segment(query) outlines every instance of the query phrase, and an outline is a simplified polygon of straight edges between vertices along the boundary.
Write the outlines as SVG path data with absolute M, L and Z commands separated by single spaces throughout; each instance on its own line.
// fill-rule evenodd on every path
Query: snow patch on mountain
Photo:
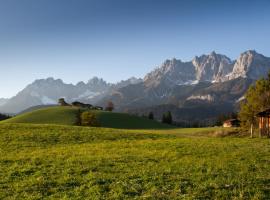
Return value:
M 202 100 L 211 102 L 214 101 L 214 97 L 213 97 L 209 94 L 205 95 L 193 95 L 187 98 L 187 100 Z
M 78 96 L 79 100 L 81 98 L 85 98 L 90 99 L 95 97 L 101 94 L 101 92 L 93 92 L 89 90 L 86 90 L 84 93 Z
M 179 83 L 178 85 L 195 85 L 199 83 L 199 81 L 197 80 L 189 80 L 191 81 L 187 81 L 183 83 Z
M 245 100 L 245 96 L 242 96 L 236 100 L 236 103 L 240 102 L 244 100 Z

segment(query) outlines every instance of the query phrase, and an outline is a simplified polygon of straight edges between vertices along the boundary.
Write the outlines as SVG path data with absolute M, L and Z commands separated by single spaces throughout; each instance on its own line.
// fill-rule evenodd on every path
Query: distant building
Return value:
M 257 116 L 259 120 L 259 124 L 260 136 L 266 136 L 270 137 L 270 109 L 266 109 L 268 110 L 265 110 L 256 114 L 256 116 Z
M 74 102 L 72 102 L 72 106 L 83 108 L 86 108 L 91 109 L 93 106 L 91 104 L 87 104 L 76 101 Z
M 239 127 L 240 125 L 240 120 L 236 119 L 229 119 L 223 122 L 223 127 Z
M 67 104 L 64 98 L 61 98 L 58 100 L 58 104 L 61 106 L 70 106 L 68 103 Z

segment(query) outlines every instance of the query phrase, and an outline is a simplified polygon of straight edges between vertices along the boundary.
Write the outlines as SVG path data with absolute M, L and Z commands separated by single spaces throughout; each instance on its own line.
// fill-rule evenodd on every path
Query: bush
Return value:
M 98 127 L 99 125 L 96 115 L 96 114 L 90 111 L 86 111 L 82 113 L 81 116 L 81 125 L 86 126 L 91 126 Z

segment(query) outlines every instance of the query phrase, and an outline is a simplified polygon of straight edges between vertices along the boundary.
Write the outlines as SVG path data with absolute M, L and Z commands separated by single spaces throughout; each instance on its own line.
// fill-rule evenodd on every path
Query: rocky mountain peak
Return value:
M 136 84 L 142 82 L 142 79 L 141 78 L 131 77 L 125 81 L 129 82 L 131 84 Z
M 87 85 L 82 81 L 79 82 L 75 85 L 78 87 L 83 87 Z
M 128 85 L 132 85 L 140 83 L 143 81 L 142 79 L 134 77 L 130 77 L 129 79 L 120 81 L 113 85 L 114 88 L 117 89 L 128 86 Z
M 45 87 L 49 85 L 61 85 L 65 83 L 60 79 L 55 79 L 51 77 L 44 79 L 38 79 L 34 81 L 34 82 L 27 86 L 32 87 L 38 86 L 39 88 L 40 86 Z
M 218 54 L 214 51 L 207 55 L 203 55 L 199 57 L 196 56 L 192 61 L 192 63 L 195 67 L 196 71 L 196 79 L 199 81 L 209 81 L 218 82 L 225 76 L 231 72 L 232 68 L 233 67 L 232 62 L 229 58 L 224 55 L 220 54 Z
M 175 58 L 166 60 L 162 63 L 162 65 L 146 75 L 144 78 L 144 85 L 147 87 L 156 87 L 162 84 L 171 87 L 174 85 L 183 85 L 194 84 L 194 83 L 207 81 L 208 82 L 221 82 L 233 79 L 240 77 L 247 77 L 253 79 L 257 79 L 267 74 L 270 69 L 270 59 L 258 53 L 254 50 L 248 50 L 240 55 L 240 57 L 235 61 L 233 61 L 225 55 L 219 54 L 214 51 L 207 55 L 196 56 L 189 62 L 183 62 L 180 60 Z
M 266 57 L 261 54 L 258 53 L 254 50 L 248 50 L 240 55 L 238 59 L 237 59 L 231 74 L 229 76 L 229 80 L 234 79 L 240 77 L 247 77 L 254 80 L 263 77 L 267 75 L 270 70 L 270 58 Z
M 212 51 L 210 54 L 210 56 L 216 56 L 217 55 L 215 51 Z
M 89 85 L 107 85 L 107 82 L 102 79 L 103 78 L 94 77 L 90 79 L 87 83 Z
M 65 83 L 60 79 L 49 78 L 37 80 L 30 84 L 15 96 L 7 101 L 0 99 L 0 105 L 3 101 L 0 111 L 10 113 L 15 113 L 32 106 L 44 104 L 56 104 L 59 97 L 63 97 L 69 102 L 77 100 L 84 102 L 93 104 L 97 103 L 103 98 L 112 94 L 121 94 L 121 91 L 127 91 L 126 98 L 128 101 L 125 103 L 130 104 L 132 98 L 136 99 L 140 99 L 145 95 L 144 100 L 140 100 L 141 105 L 145 105 L 144 101 L 166 103 L 165 99 L 172 98 L 169 100 L 178 102 L 175 96 L 179 96 L 184 91 L 183 88 L 199 88 L 203 85 L 225 85 L 229 82 L 232 83 L 239 78 L 252 82 L 257 79 L 267 75 L 270 70 L 270 58 L 264 56 L 258 53 L 254 50 L 249 50 L 242 53 L 236 61 L 233 61 L 224 55 L 213 52 L 207 55 L 196 56 L 190 62 L 184 62 L 179 59 L 174 58 L 166 60 L 158 67 L 146 75 L 143 80 L 132 77 L 129 79 L 113 84 L 108 83 L 102 79 L 95 77 L 91 78 L 87 83 L 81 81 L 74 85 Z M 211 91 L 202 93 L 190 94 L 192 101 L 197 98 L 204 99 L 210 99 L 208 95 L 212 90 Z M 126 95 L 120 95 L 122 99 Z M 181 91 L 176 89 L 181 87 Z M 198 82 L 207 82 L 198 84 Z M 243 93 L 246 87 L 243 88 Z M 236 98 L 241 97 L 242 94 Z M 176 90 L 177 92 L 173 94 Z
M 174 59 L 167 60 L 159 67 L 154 70 L 146 75 L 144 78 L 144 84 L 148 87 L 155 87 L 162 83 L 168 86 L 178 85 L 180 84 L 184 84 L 188 81 L 193 80 L 195 79 L 194 72 L 194 66 L 192 66 L 191 62 L 183 62 L 179 59 L 173 58 Z

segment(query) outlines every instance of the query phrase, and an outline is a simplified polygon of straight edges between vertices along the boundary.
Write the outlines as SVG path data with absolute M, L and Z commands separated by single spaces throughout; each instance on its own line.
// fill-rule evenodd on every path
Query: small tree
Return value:
M 154 119 L 154 115 L 153 112 L 149 112 L 148 116 L 148 120 L 149 119 L 153 120 Z
M 93 112 L 89 111 L 86 111 L 82 113 L 81 116 L 81 125 L 86 126 L 92 126 L 96 127 L 100 125 L 99 124 L 95 114 Z
M 172 116 L 170 111 L 169 111 L 165 113 L 164 113 L 162 117 L 162 123 L 172 124 Z
M 107 104 L 106 108 L 104 109 L 107 111 L 113 111 L 114 109 L 114 105 L 112 101 L 109 101 Z

